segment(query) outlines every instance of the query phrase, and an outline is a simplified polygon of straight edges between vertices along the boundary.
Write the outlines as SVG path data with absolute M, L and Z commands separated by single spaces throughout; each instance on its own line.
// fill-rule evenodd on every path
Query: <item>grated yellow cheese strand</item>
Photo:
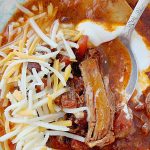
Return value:
M 43 127 L 39 127 L 39 131 L 41 132 L 45 132 L 46 130 L 47 129 Z
M 57 91 L 58 87 L 58 78 L 55 74 L 54 76 L 54 87 L 53 88 L 54 92 Z M 54 62 L 54 66 L 53 66 L 55 70 L 59 71 L 60 65 L 59 60 L 55 60 Z
M 40 42 L 40 38 L 38 37 L 36 37 L 30 47 L 29 51 L 29 55 L 32 55 L 34 53 L 36 45 Z
M 14 68 L 11 69 L 7 75 L 2 78 L 7 79 L 12 76 L 13 73 L 20 68 L 21 64 L 17 64 Z
M 7 140 L 5 141 L 4 142 L 4 149 L 6 150 L 10 150 L 8 143 L 8 140 Z
M 22 116 L 26 116 L 24 117 L 28 116 L 32 116 L 30 117 L 34 116 L 34 114 L 32 110 L 25 109 L 18 112 L 18 114 Z
M 72 40 L 73 42 L 74 40 L 74 42 L 79 40 L 80 39 L 82 35 L 80 31 Z
M 42 1 L 38 1 L 39 9 L 39 13 L 42 13 L 44 8 L 43 9 L 43 5 Z
M 68 80 L 71 74 L 71 65 L 68 65 L 65 70 L 64 77 L 66 82 Z M 63 86 L 61 82 L 60 82 L 58 86 L 58 90 L 62 88 L 63 88 Z
M 4 118 L 2 115 L 3 112 L 0 112 L 0 124 L 3 126 L 5 126 L 4 121 L 3 117 Z
M 74 30 L 68 29 L 64 29 L 62 30 L 65 36 L 65 34 L 72 36 L 75 36 L 78 32 Z
M 62 30 L 64 34 L 64 36 L 65 38 L 74 42 L 78 40 L 80 40 L 78 39 L 82 36 L 81 32 L 73 30 L 74 29 L 64 29 Z
M 2 66 L 7 62 L 12 59 L 15 55 L 14 52 L 10 52 L 12 53 L 9 53 L 7 57 L 0 61 L 0 66 Z
M 6 93 L 4 96 L 3 108 L 4 107 L 8 106 L 9 101 L 8 100 L 6 97 Z
M 150 82 L 150 80 L 146 74 L 146 72 L 149 70 L 144 70 L 146 71 L 139 72 L 139 77 L 138 81 L 141 89 L 143 92 L 148 86 L 149 88 Z
M 27 38 L 28 28 L 29 30 L 29 26 L 28 23 L 25 27 L 24 31 L 23 40 L 22 38 L 23 44 L 25 44 Z
M 52 124 L 60 126 L 68 126 L 66 127 L 72 126 L 72 121 L 70 120 L 66 120 L 62 121 L 58 121 L 53 123 Z
M 19 52 L 15 52 L 17 51 L 13 52 L 8 56 L 7 56 L 5 60 L 3 60 L 0 62 L 1 64 L 0 65 L 4 63 L 8 63 L 6 62 L 8 61 L 13 57 L 16 55 L 17 56 L 22 59 L 31 59 L 44 61 L 44 59 L 35 57 L 36 56 L 30 56 L 27 54 L 26 54 Z M 21 64 L 19 64 L 17 65 L 9 71 L 9 73 L 3 78 L 9 78 L 14 72 L 20 68 Z M 6 65 L 5 68 L 3 69 L 6 69 Z
M 2 40 L 3 38 L 0 34 L 0 47 L 2 44 Z
M 34 13 L 33 13 L 28 9 L 18 3 L 16 3 L 16 7 L 20 10 L 25 14 L 26 14 L 30 17 L 34 16 Z
M 5 143 L 0 143 L 0 150 L 4 150 L 5 149 L 4 144 Z
M 50 18 L 51 21 L 53 21 L 58 11 L 58 7 L 55 7 L 53 10 L 53 12 Z
M 55 111 L 53 101 L 53 97 L 50 95 L 48 95 L 48 106 L 51 113 L 55 113 Z
M 27 54 L 26 54 L 19 52 L 14 52 L 15 55 L 22 59 L 31 59 L 44 61 L 44 59 L 36 57 L 37 56 L 30 56 Z
M 5 120 L 5 132 L 7 133 L 11 132 L 10 131 L 9 121 Z
M 19 42 L 19 51 L 22 52 L 23 50 L 23 41 L 21 39 Z
M 13 94 L 13 95 L 17 101 L 21 101 L 23 98 L 22 92 L 17 90 L 15 90 Z
M 44 61 L 44 59 L 33 56 L 29 56 L 29 55 L 24 53 L 18 52 L 14 51 L 16 52 L 11 52 L 6 58 L 1 61 L 0 62 L 0 67 L 4 65 L 16 55 L 17 56 L 22 59 L 31 59 Z
M 4 72 L 8 66 L 9 65 L 13 62 L 9 61 L 7 62 L 3 65 L 3 66 L 1 70 L 2 73 L 4 73 Z
M 9 121 L 6 121 L 4 114 L 3 114 L 2 118 L 3 118 L 4 123 L 5 121 L 5 132 L 8 133 L 10 132 Z M 4 140 L 3 146 L 5 150 L 10 150 L 8 143 L 8 140 L 6 140 L 5 142 Z
M 53 12 L 53 7 L 52 3 L 50 3 L 47 8 L 48 10 L 48 16 L 51 17 Z
M 15 76 L 11 78 L 8 78 L 8 83 L 7 81 L 8 85 L 10 83 L 17 82 L 21 77 L 21 75 L 17 75 L 19 76 Z
M 48 148 L 46 147 L 42 147 L 41 150 L 48 150 Z
M 22 52 L 25 45 L 25 44 L 27 37 L 28 29 L 29 25 L 28 24 L 25 26 L 24 33 L 22 40 L 20 40 L 19 45 L 19 51 Z

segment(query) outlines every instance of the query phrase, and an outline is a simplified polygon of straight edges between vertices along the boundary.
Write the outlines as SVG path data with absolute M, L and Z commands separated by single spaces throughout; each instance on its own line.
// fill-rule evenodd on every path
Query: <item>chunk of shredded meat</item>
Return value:
M 73 90 L 69 90 L 71 91 L 67 93 L 62 95 L 61 98 L 61 103 L 63 108 L 77 108 L 77 99 L 76 92 L 75 94 Z
M 118 111 L 117 111 L 115 120 L 114 121 L 114 129 L 115 135 L 117 138 L 121 138 L 127 136 L 130 132 L 131 134 L 132 124 L 133 126 L 132 122 L 132 118 L 133 120 L 131 110 L 126 106 L 128 105 L 124 105 L 123 108 L 122 108 Z
M 114 100 L 109 98 L 113 98 L 108 94 L 108 90 L 109 92 L 108 85 L 109 80 L 107 76 L 103 81 L 99 68 L 98 63 L 96 59 L 87 59 L 81 63 L 81 70 L 84 82 L 86 92 L 85 95 L 87 107 L 89 108 L 90 114 L 90 118 L 88 124 L 88 132 L 86 138 L 86 143 L 91 147 L 97 146 L 102 147 L 111 143 L 114 142 L 115 138 L 113 131 L 113 123 L 115 108 Z M 105 79 L 105 84 L 104 82 Z
M 148 93 L 145 100 L 146 108 L 147 115 L 150 117 L 150 93 Z
M 32 69 L 35 68 L 37 72 L 41 71 L 41 66 L 37 63 L 33 62 L 29 62 L 27 68 L 31 73 L 32 71 Z
M 133 124 L 132 117 L 132 112 L 128 107 L 127 102 L 124 96 L 117 90 L 116 89 L 116 84 L 111 84 L 116 82 L 113 82 L 111 67 L 111 58 L 108 57 L 108 55 L 101 46 L 94 49 L 89 50 L 89 53 L 87 54 L 87 58 L 97 59 L 100 73 L 103 78 L 104 83 L 107 88 L 106 87 L 107 92 L 106 90 L 107 95 L 111 102 L 114 102 L 115 112 L 115 116 L 113 121 L 114 123 L 114 129 L 115 137 L 118 138 L 122 138 L 128 135 L 132 129 L 132 122 Z M 130 119 L 129 119 L 125 116 L 130 116 Z M 127 109 L 127 111 L 124 110 L 125 106 Z M 131 111 L 128 111 L 129 110 Z
M 74 78 L 69 80 L 68 83 L 69 92 L 65 93 L 59 97 L 55 100 L 55 104 L 56 104 L 61 107 L 64 108 L 75 108 L 85 106 L 84 95 L 83 96 L 84 89 L 84 85 L 83 81 L 81 77 L 74 77 Z

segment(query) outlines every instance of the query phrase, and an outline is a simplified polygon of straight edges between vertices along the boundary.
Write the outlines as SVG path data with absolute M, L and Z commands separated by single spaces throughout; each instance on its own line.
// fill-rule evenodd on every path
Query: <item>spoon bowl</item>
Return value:
M 127 86 L 125 90 L 125 97 L 128 102 L 131 97 L 135 89 L 138 79 L 138 68 L 135 56 L 132 50 L 130 45 L 131 37 L 132 34 L 135 28 L 135 27 L 144 11 L 148 5 L 149 4 L 149 0 L 139 0 L 129 19 L 123 31 L 120 35 L 119 38 L 126 47 L 128 50 L 131 60 L 132 64 L 132 68 L 130 78 Z

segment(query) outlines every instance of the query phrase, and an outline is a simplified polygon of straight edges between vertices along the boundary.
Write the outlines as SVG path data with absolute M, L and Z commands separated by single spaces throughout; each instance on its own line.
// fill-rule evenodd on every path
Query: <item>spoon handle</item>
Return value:
M 138 2 L 131 15 L 126 25 L 122 34 L 122 36 L 129 40 L 130 40 L 131 36 L 132 33 L 138 21 L 143 13 L 145 9 L 148 5 L 150 1 L 150 0 L 138 0 Z

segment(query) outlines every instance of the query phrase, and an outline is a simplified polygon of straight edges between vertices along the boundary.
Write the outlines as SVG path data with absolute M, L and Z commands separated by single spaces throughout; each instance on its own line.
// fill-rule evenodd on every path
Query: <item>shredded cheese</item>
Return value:
M 53 87 L 54 92 L 56 92 L 58 87 L 58 79 L 56 75 L 54 75 L 54 89 Z M 54 69 L 58 71 L 59 71 L 60 64 L 58 59 L 54 61 Z
M 7 79 L 12 76 L 13 73 L 20 68 L 21 65 L 19 64 L 17 65 L 9 71 L 9 73 L 5 76 L 3 77 L 6 79 Z
M 7 82 L 8 84 L 11 83 L 17 82 L 19 79 L 20 81 L 21 75 L 17 75 L 19 76 L 15 76 L 11 78 L 9 78 Z
M 52 52 L 51 51 L 50 49 L 44 46 L 42 46 L 38 45 L 37 47 L 36 45 L 36 51 L 41 52 L 42 51 L 48 53 Z
M 50 36 L 53 41 L 56 41 L 56 38 L 57 32 L 59 28 L 59 21 L 57 20 L 55 21 L 54 22 L 52 26 L 52 30 Z
M 40 19 L 45 16 L 46 16 L 46 12 L 44 12 L 38 15 L 34 16 L 33 17 L 34 20 Z
M 41 29 L 40 29 L 36 23 L 33 19 L 32 17 L 30 20 L 29 18 L 29 22 L 32 27 L 41 39 L 44 41 L 53 48 L 56 48 L 57 46 L 57 44 L 44 34 Z
M 65 114 L 62 112 L 58 112 L 60 113 L 56 113 L 45 115 L 41 117 L 37 117 L 30 120 L 32 122 L 40 121 L 51 122 L 57 121 L 58 119 L 64 117 Z
M 55 58 L 60 51 L 54 51 L 56 52 L 51 52 L 47 54 L 43 55 L 37 56 L 37 58 L 44 59 Z
M 44 84 L 38 74 L 35 68 L 33 68 L 32 71 L 33 75 L 36 80 L 38 84 L 36 85 L 41 85 L 42 86 L 43 85 L 44 87 Z
M 36 37 L 32 43 L 28 53 L 30 54 L 30 55 L 34 53 L 36 45 L 38 44 L 40 40 L 39 37 Z
M 7 134 L 11 132 L 10 131 L 9 121 L 6 120 L 5 123 L 5 130 Z
M 6 99 L 7 97 L 10 101 L 12 105 L 13 104 L 17 103 L 16 98 L 14 97 L 15 96 L 10 93 L 10 92 L 6 95 Z
M 43 5 L 42 1 L 38 1 L 39 11 L 40 13 L 43 12 L 43 8 L 44 10 Z
M 36 127 L 30 127 L 30 126 L 26 128 L 21 132 L 20 132 L 12 142 L 15 143 L 16 143 L 22 138 L 29 133 L 34 130 L 38 128 Z
M 4 149 L 1 150 L 10 150 L 8 143 L 8 140 L 4 141 Z
M 23 96 L 21 92 L 22 91 L 15 90 L 13 94 L 13 95 L 18 102 L 22 100 L 23 100 Z
M 73 51 L 70 46 L 65 39 L 63 33 L 61 32 L 59 32 L 60 36 L 61 37 L 63 41 L 67 51 L 70 57 L 70 59 L 75 60 L 76 58 L 75 53 L 74 55 Z
M 36 16 L 32 11 L 17 3 L 16 4 L 17 8 L 26 14 L 27 16 L 19 18 L 18 20 L 9 24 L 8 41 L 13 41 L 1 46 L 0 49 L 0 69 L 1 67 L 0 76 L 0 98 L 4 99 L 3 107 L 5 106 L 3 123 L 6 133 L 6 134 L 0 137 L 0 142 L 3 142 L 3 148 L 10 150 L 8 142 L 10 139 L 12 143 L 16 145 L 16 150 L 20 150 L 37 149 L 41 150 L 47 149 L 46 144 L 49 138 L 52 134 L 56 135 L 69 137 L 80 141 L 84 141 L 83 137 L 67 133 L 71 129 L 67 128 L 72 126 L 72 121 L 64 119 L 65 114 L 70 112 L 74 113 L 86 110 L 86 108 L 68 109 L 63 109 L 53 103 L 55 99 L 68 91 L 66 84 L 71 75 L 71 65 L 66 66 L 65 62 L 60 62 L 59 55 L 65 56 L 69 56 L 71 61 L 75 61 L 76 57 L 72 49 L 78 49 L 79 45 L 74 42 L 74 40 L 79 32 L 75 30 L 74 25 L 62 25 L 56 17 L 57 9 L 50 3 L 47 7 L 47 12 L 44 12 L 44 6 L 42 1 L 40 1 L 38 6 L 33 5 L 31 9 L 36 12 Z M 40 70 L 36 69 L 36 64 L 40 65 Z M 0 34 L 0 46 L 3 38 Z M 42 23 L 41 19 L 45 19 Z M 54 132 L 47 132 L 50 130 Z M 32 66 L 28 65 L 29 62 Z
M 29 90 L 28 95 L 28 109 L 31 110 L 32 110 L 33 100 L 33 91 L 31 90 Z
M 21 82 L 20 90 L 21 90 L 24 98 L 27 99 L 27 90 L 26 92 L 27 88 L 26 80 L 27 68 L 27 63 L 23 63 L 22 71 Z
M 22 52 L 24 47 L 27 35 L 29 25 L 28 27 L 28 24 L 25 26 L 24 33 L 22 40 L 20 40 L 19 46 L 20 44 L 19 48 L 20 47 L 19 51 Z
M 0 56 L 4 57 L 4 58 L 8 56 L 3 52 L 0 51 Z
M 64 77 L 66 82 L 68 80 L 71 74 L 71 65 L 68 65 L 65 70 Z M 58 88 L 59 89 L 61 89 L 63 87 L 62 83 L 59 83 Z
M 51 113 L 55 113 L 54 104 L 53 103 L 53 99 L 49 94 L 48 96 L 48 106 Z
M 45 146 L 49 138 L 49 134 L 47 133 L 46 133 L 44 138 L 42 142 L 41 143 L 42 146 Z
M 81 108 L 68 109 L 67 108 L 63 109 L 64 112 L 69 113 L 76 113 L 84 111 L 87 111 L 89 109 L 86 107 L 79 107 Z
M 22 11 L 22 12 L 26 14 L 30 17 L 34 16 L 34 13 L 33 13 L 28 9 L 16 2 L 16 7 Z
M 53 12 L 53 5 L 51 3 L 49 4 L 47 10 L 48 8 L 48 16 L 51 17 Z
M 37 122 L 33 122 L 32 125 L 38 126 L 48 129 L 60 131 L 69 131 L 69 128 L 68 127 L 55 125 L 48 123 L 39 121 Z
M 69 126 L 67 127 L 72 126 L 72 121 L 70 120 L 66 120 L 64 121 L 59 121 L 52 123 L 52 124 L 60 126 Z
M 29 116 L 34 117 L 35 114 L 37 114 L 33 111 L 28 109 L 24 109 L 26 110 L 22 110 L 18 112 L 18 116 L 19 115 L 23 117 L 27 117 L 25 116 L 29 117 L 27 116 L 31 117 Z
M 0 34 L 0 47 L 2 44 L 2 40 L 3 38 Z
M 19 133 L 21 128 L 17 128 L 17 129 L 13 131 L 8 133 L 3 136 L 0 137 L 0 142 L 3 142 L 13 137 Z
M 6 55 L 8 56 L 4 59 L 0 61 L 0 67 L 5 64 L 5 63 L 11 59 L 16 55 L 12 52 L 13 53 L 9 53 L 9 55 Z
M 35 109 L 39 108 L 44 105 L 48 103 L 48 98 L 45 98 L 41 100 L 33 105 L 34 110 Z
M 10 69 L 18 64 L 25 62 L 36 62 L 42 65 L 54 73 L 55 73 L 55 74 L 60 80 L 64 86 L 66 86 L 66 82 L 64 78 L 58 71 L 51 67 L 50 66 L 49 64 L 41 61 L 39 60 L 28 59 L 24 60 L 17 60 L 10 64 L 7 68 L 4 73 L 4 76 L 6 76 L 6 75 L 10 70 Z
M 55 131 L 47 131 L 47 134 L 48 132 L 50 136 L 63 136 L 73 139 L 83 142 L 85 142 L 85 138 L 77 135 L 65 132 Z

